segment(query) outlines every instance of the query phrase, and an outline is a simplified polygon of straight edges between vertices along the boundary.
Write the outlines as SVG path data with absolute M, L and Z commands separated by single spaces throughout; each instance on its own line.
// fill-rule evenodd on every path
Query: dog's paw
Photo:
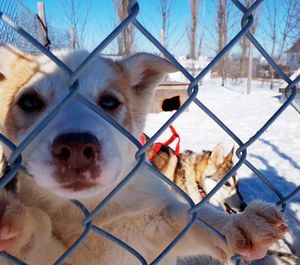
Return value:
M 266 255 L 268 248 L 278 240 L 282 238 L 285 233 L 288 232 L 288 227 L 281 214 L 278 208 L 272 204 L 259 201 L 255 201 L 247 207 L 244 213 L 232 216 L 232 221 L 225 225 L 224 232 L 229 247 L 237 254 L 243 256 L 244 260 L 249 261 L 262 258 Z
M 30 235 L 28 235 L 28 230 L 30 226 L 26 209 L 24 205 L 22 204 L 11 195 L 7 193 L 3 190 L 0 190 L 0 251 L 5 251 L 10 253 L 14 253 L 22 251 L 26 251 L 27 245 L 29 241 Z

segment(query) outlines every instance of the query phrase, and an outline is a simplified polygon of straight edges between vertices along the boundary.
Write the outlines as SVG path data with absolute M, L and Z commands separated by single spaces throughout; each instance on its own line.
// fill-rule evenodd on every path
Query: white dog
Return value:
M 33 178 L 19 173 L 17 197 L 0 190 L 0 249 L 13 255 L 31 265 L 51 265 L 80 235 L 85 227 L 80 224 L 84 217 L 81 211 L 71 203 L 68 199 L 78 199 L 91 211 L 126 175 L 136 164 L 135 155 L 137 148 L 124 136 L 90 109 L 75 99 L 69 102 L 36 138 L 23 153 L 23 163 Z M 128 183 L 104 208 L 94 220 L 93 224 L 116 236 L 138 251 L 150 263 L 169 245 L 191 219 L 187 212 L 190 206 L 179 201 L 163 182 L 151 173 L 146 167 L 142 167 Z M 27 55 L 9 46 L 1 46 L 0 51 L 0 131 L 18 145 L 40 119 L 52 110 L 68 94 L 69 78 L 48 57 Z M 156 86 L 166 73 L 175 70 L 169 62 L 161 58 L 147 54 L 137 54 L 125 60 L 116 62 L 97 56 L 79 76 L 79 93 L 112 117 L 138 139 L 143 130 L 146 115 Z M 253 202 L 242 214 L 229 215 L 208 206 L 200 208 L 197 215 L 225 235 L 227 245 L 199 223 L 194 224 L 192 228 L 167 256 L 162 259 L 160 265 L 175 265 L 177 257 L 202 254 L 209 254 L 227 263 L 234 254 L 241 254 L 246 261 L 264 256 L 268 248 L 288 230 L 279 210 L 273 205 L 261 202 Z M 128 265 L 141 264 L 136 258 L 114 243 L 91 231 L 88 236 L 72 254 L 64 264 L 77 265 Z M 84 51 L 66 51 L 56 54 L 74 70 L 89 54 Z M 7 261 L 1 260 L 1 264 L 7 264 Z

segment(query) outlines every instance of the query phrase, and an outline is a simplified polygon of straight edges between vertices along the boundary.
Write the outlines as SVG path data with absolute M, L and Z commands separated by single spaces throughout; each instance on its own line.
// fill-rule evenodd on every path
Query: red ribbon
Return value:
M 180 137 L 172 125 L 170 125 L 169 128 L 171 130 L 172 134 L 172 136 L 166 141 L 162 143 L 161 142 L 155 143 L 153 144 L 153 148 L 151 157 L 147 159 L 151 160 L 150 161 L 154 159 L 154 158 L 160 150 L 161 150 L 162 146 L 168 146 L 173 143 L 177 138 L 178 140 L 175 149 L 175 155 L 179 157 L 180 153 Z M 147 142 L 143 134 L 141 137 L 141 142 L 143 145 Z

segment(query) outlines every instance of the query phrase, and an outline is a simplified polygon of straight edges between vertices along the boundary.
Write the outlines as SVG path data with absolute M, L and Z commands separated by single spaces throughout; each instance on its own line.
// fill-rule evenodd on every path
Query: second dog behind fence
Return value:
M 157 151 L 156 144 L 152 145 L 147 151 L 147 155 L 153 166 L 155 166 L 158 170 L 172 181 L 192 198 L 195 204 L 200 202 L 232 168 L 234 164 L 233 160 L 234 148 L 224 157 L 224 146 L 220 143 L 214 147 L 212 151 L 203 151 L 202 153 L 198 153 L 188 150 L 178 153 L 169 146 L 162 144 L 160 148 Z M 219 191 L 219 192 L 209 200 L 214 205 L 222 208 L 229 213 L 234 213 L 243 211 L 246 205 L 241 195 L 238 190 L 238 182 L 236 178 L 236 174 L 234 174 Z M 150 138 L 144 134 L 143 136 L 147 142 Z

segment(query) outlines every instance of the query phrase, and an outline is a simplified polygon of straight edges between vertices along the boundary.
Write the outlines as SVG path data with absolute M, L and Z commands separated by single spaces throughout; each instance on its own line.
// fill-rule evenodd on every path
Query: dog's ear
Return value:
M 27 63 L 28 62 L 32 62 L 32 60 L 31 56 L 27 55 L 23 52 L 8 44 L 3 44 L 5 45 L 0 45 L 0 82 L 6 80 L 9 75 L 11 75 L 11 72 L 17 70 L 15 69 L 11 69 L 13 68 L 17 68 L 20 66 L 21 62 Z M 13 62 L 18 60 L 18 64 L 17 62 L 13 67 Z
M 168 61 L 160 57 L 153 55 L 145 53 L 138 53 L 120 62 L 123 67 L 127 70 L 128 75 L 130 84 L 136 93 L 142 93 L 146 90 L 155 88 L 158 84 L 164 77 L 168 73 L 175 72 L 178 70 Z
M 167 146 L 168 151 L 170 155 L 173 154 L 171 155 L 176 155 L 176 153 L 174 149 L 169 146 Z
M 152 157 L 153 151 L 153 144 L 146 150 L 146 154 L 148 159 Z M 145 144 L 149 141 L 150 137 L 144 133 L 143 132 L 141 136 L 142 142 L 142 144 Z
M 142 133 L 141 137 L 142 139 L 142 143 L 145 144 L 149 141 L 150 137 L 144 133 Z
M 217 166 L 223 163 L 224 161 L 223 150 L 224 152 L 224 147 L 222 143 L 219 143 L 212 151 L 211 156 L 210 154 L 209 162 L 216 166 Z
M 144 133 L 142 133 L 140 137 L 140 141 L 142 145 L 144 145 L 149 141 L 150 137 Z M 151 145 L 146 151 L 147 156 L 150 156 L 152 152 L 153 148 L 153 145 Z
M 20 56 L 21 56 L 22 53 L 17 49 L 10 45 L 4 44 L 6 45 L 0 45 L 0 59 L 1 57 L 0 64 L 0 81 L 4 81 L 10 70 L 11 62 L 16 58 Z
M 233 158 L 234 152 L 234 145 L 232 149 L 225 158 L 227 161 L 231 162 Z

